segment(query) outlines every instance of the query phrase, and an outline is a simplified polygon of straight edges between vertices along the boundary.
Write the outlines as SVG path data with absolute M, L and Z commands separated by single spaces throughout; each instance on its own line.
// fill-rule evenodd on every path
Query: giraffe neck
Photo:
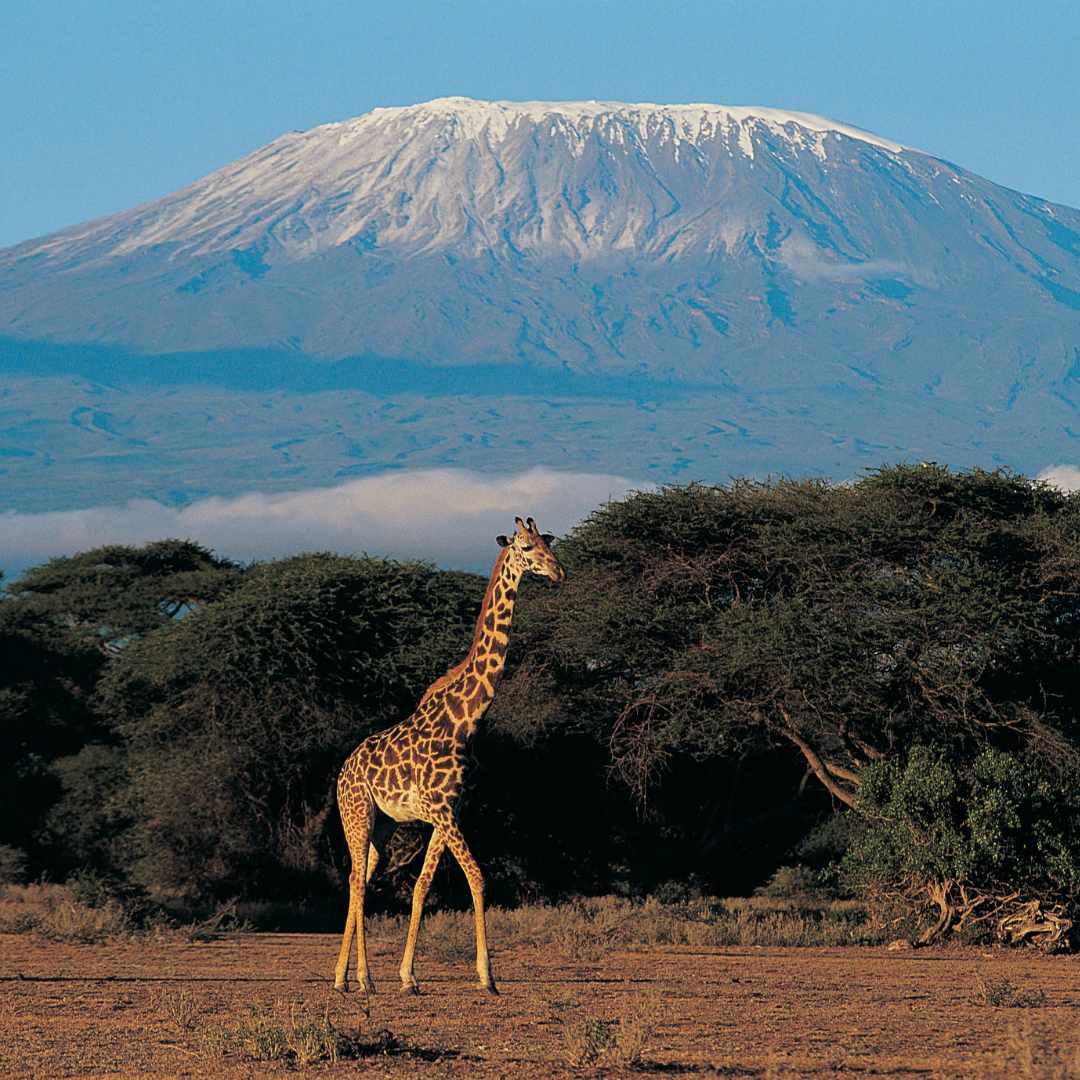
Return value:
M 479 671 L 495 671 L 500 678 L 504 667 L 510 629 L 519 586 L 523 575 L 523 568 L 510 558 L 510 548 L 502 550 L 493 568 L 477 620 L 472 646 L 466 658 L 466 663 L 473 663 Z M 480 661 L 486 661 L 486 668 L 480 668 Z
M 493 568 L 478 617 L 472 645 L 464 660 L 429 688 L 426 697 L 437 691 L 443 691 L 446 713 L 462 736 L 468 738 L 474 734 L 478 723 L 489 705 L 504 671 L 511 624 L 518 589 L 524 570 L 510 555 L 510 549 L 503 549 Z

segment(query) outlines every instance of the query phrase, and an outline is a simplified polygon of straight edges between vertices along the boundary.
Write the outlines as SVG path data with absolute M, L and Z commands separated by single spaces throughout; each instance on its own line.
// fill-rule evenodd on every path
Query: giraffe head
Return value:
M 565 580 L 565 571 L 552 551 L 554 537 L 550 534 L 541 534 L 538 530 L 534 519 L 530 517 L 525 522 L 519 516 L 515 520 L 515 532 L 512 538 L 502 535 L 496 538 L 501 547 L 509 548 L 508 559 L 521 569 L 550 579 L 556 583 Z

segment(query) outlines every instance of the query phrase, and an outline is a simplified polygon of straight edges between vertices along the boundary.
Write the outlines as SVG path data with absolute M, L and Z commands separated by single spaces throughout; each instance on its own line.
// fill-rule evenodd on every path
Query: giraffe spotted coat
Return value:
M 400 974 L 403 990 L 418 992 L 414 969 L 415 946 L 424 901 L 442 851 L 449 847 L 468 880 L 474 908 L 477 948 L 476 967 L 482 988 L 496 993 L 486 941 L 483 876 L 461 832 L 455 811 L 465 781 L 469 741 L 493 698 L 504 669 L 513 612 L 520 581 L 528 571 L 560 582 L 566 574 L 551 550 L 552 537 L 540 533 L 531 517 L 526 523 L 517 518 L 513 538 L 498 537 L 502 549 L 492 571 L 478 617 L 472 645 L 466 658 L 427 688 L 414 712 L 405 720 L 364 740 L 345 762 L 337 782 L 338 804 L 352 861 L 349 910 L 335 974 L 335 986 L 347 989 L 349 957 L 354 930 L 357 943 L 357 979 L 361 989 L 370 993 L 374 987 L 368 971 L 364 930 L 364 898 L 367 884 L 374 872 L 394 823 L 420 821 L 434 826 L 415 891 Z

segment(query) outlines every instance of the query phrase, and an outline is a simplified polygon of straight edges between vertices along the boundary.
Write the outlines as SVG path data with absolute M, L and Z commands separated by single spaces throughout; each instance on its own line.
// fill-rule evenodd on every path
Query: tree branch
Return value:
M 782 706 L 777 706 L 785 722 L 780 729 L 781 733 L 799 748 L 810 767 L 821 782 L 832 795 L 851 808 L 856 808 L 856 797 L 854 793 L 838 783 L 815 750 L 795 731 L 788 713 Z
M 858 787 L 861 782 L 861 778 L 858 772 L 848 769 L 833 762 L 823 759 L 823 763 L 830 774 L 840 779 L 848 781 Z

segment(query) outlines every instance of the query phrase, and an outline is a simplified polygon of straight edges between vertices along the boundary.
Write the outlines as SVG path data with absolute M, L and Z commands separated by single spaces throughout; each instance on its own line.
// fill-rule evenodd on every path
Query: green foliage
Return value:
M 850 882 L 864 886 L 952 880 L 972 882 L 983 888 L 1003 886 L 1041 897 L 1080 898 L 1080 774 L 1057 776 L 1046 772 L 1033 760 L 987 746 L 971 759 L 948 760 L 940 750 L 916 746 L 904 759 L 876 763 L 863 770 L 858 806 L 865 820 L 846 855 L 845 866 Z
M 133 824 L 127 836 L 130 873 L 145 886 L 183 893 L 279 892 L 290 879 L 296 889 L 333 870 L 325 832 L 332 811 L 336 773 L 345 756 L 362 737 L 407 715 L 422 689 L 466 650 L 483 582 L 469 575 L 441 573 L 421 565 L 312 554 L 256 566 L 227 595 L 127 646 L 101 679 L 97 699 L 124 744 Z
M 223 596 L 238 582 L 241 572 L 233 563 L 213 556 L 208 550 L 191 541 L 170 539 L 148 543 L 139 548 L 123 545 L 110 545 L 67 557 L 53 558 L 47 564 L 31 569 L 8 587 L 11 600 L 28 603 L 36 613 L 51 616 L 57 631 L 89 648 L 119 644 L 162 625 L 184 612 Z
M 30 873 L 59 869 L 83 859 L 84 850 L 63 851 L 63 836 L 45 834 L 44 822 L 65 784 L 64 770 L 53 770 L 56 760 L 78 754 L 87 743 L 109 741 L 109 732 L 89 705 L 95 686 L 109 662 L 129 642 L 200 604 L 221 596 L 239 579 L 239 569 L 188 541 L 166 540 L 139 547 L 108 546 L 70 557 L 53 559 L 10 584 L 0 599 L 0 732 L 5 744 L 4 764 L 0 768 L 0 839 L 27 850 Z
M 1051 756 L 1075 756 L 1076 701 L 1071 689 L 1080 677 L 1080 501 L 1011 474 L 897 466 L 842 488 L 815 481 L 736 482 L 726 488 L 696 485 L 638 494 L 598 510 L 559 547 L 569 573 L 566 587 L 535 604 L 523 624 L 525 660 L 516 676 L 547 699 L 532 706 L 533 725 L 582 727 L 609 741 L 624 777 L 643 793 L 672 753 L 726 755 L 775 740 L 806 744 L 826 762 L 851 772 L 900 746 L 931 739 L 971 746 L 986 740 L 1013 744 L 1038 732 Z

